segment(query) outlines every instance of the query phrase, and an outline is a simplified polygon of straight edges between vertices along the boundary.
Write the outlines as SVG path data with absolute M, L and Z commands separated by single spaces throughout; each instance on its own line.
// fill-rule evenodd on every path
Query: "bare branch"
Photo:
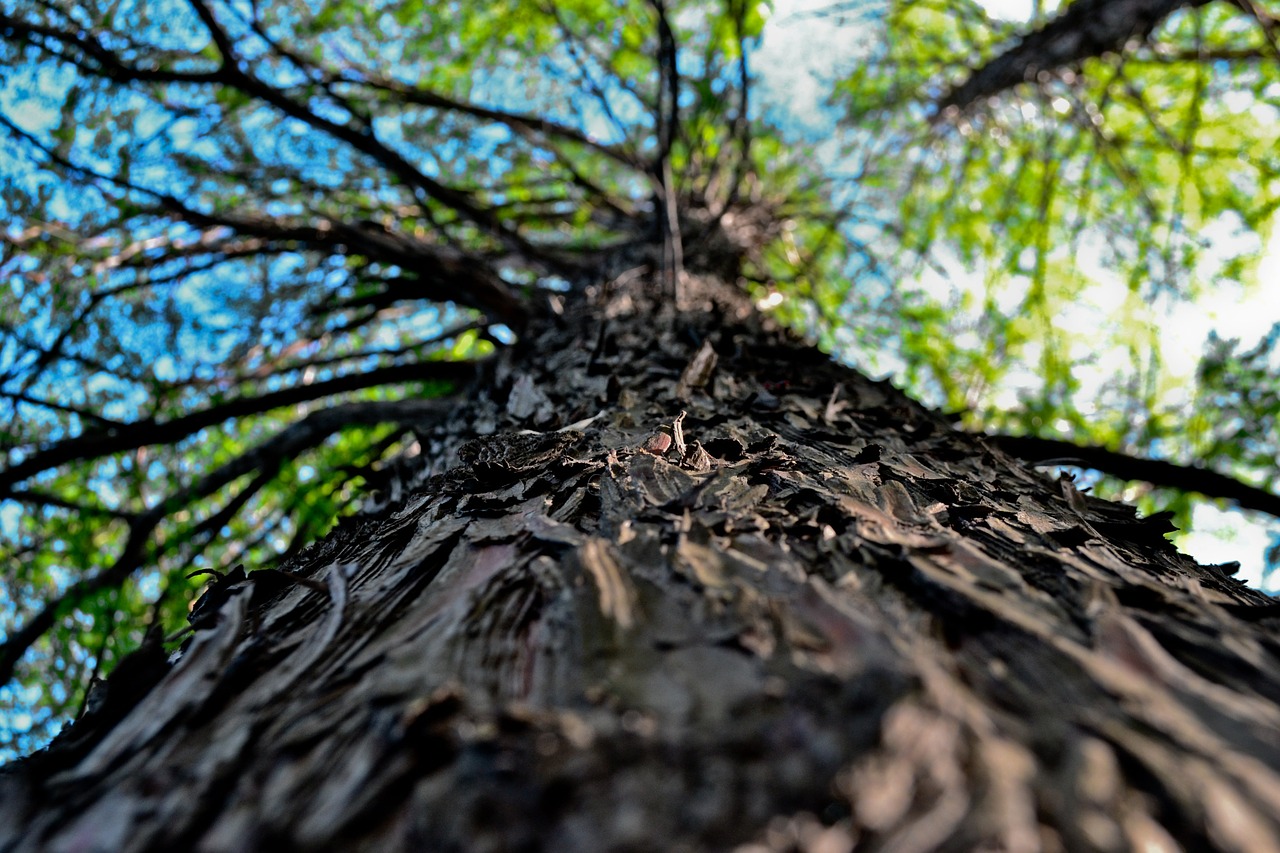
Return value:
M 119 510 L 114 510 L 103 507 L 78 503 L 53 494 L 31 489 L 10 491 L 5 498 L 33 507 L 53 507 L 69 510 L 79 516 L 90 517 L 104 517 L 124 519 L 131 519 L 134 514 Z
M 1096 446 L 1080 445 L 1068 441 L 1027 436 L 991 436 L 990 440 L 1010 455 L 1038 465 L 1068 465 L 1094 469 L 1124 480 L 1141 480 L 1155 485 L 1200 493 L 1208 497 L 1231 500 L 1243 509 L 1256 510 L 1280 518 L 1280 496 L 1197 465 L 1183 465 L 1162 460 L 1144 459 Z
M 1160 22 L 1180 8 L 1204 5 L 1211 0 L 1077 0 L 1042 28 L 1027 35 L 1019 43 L 975 70 L 965 82 L 943 97 L 939 103 L 939 117 L 962 109 L 1024 82 L 1035 80 L 1039 74 L 1074 65 L 1086 59 L 1121 50 L 1132 40 L 1147 38 Z
M 52 57 L 70 64 L 85 74 L 118 82 L 204 84 L 220 82 L 221 76 L 219 71 L 193 72 L 174 71 L 162 68 L 147 68 L 126 63 L 114 52 L 106 48 L 90 33 L 39 25 L 0 12 L 0 38 L 32 45 Z M 75 53 L 65 52 L 58 47 L 71 48 Z
M 0 494 L 9 493 L 14 485 L 38 473 L 77 460 L 100 457 L 144 446 L 175 443 L 200 430 L 228 420 L 347 392 L 385 385 L 428 380 L 465 380 L 475 377 L 476 363 L 465 361 L 437 361 L 394 365 L 338 377 L 325 381 L 287 388 L 257 396 L 243 397 L 164 422 L 145 421 L 131 424 L 126 428 L 97 431 L 60 442 L 0 472 Z
M 516 113 L 472 104 L 437 93 L 421 87 L 411 87 L 386 78 L 379 78 L 368 72 L 363 72 L 359 82 L 369 88 L 397 95 L 403 102 L 453 112 L 500 123 L 527 138 L 550 137 L 582 145 L 623 165 L 637 169 L 643 168 L 643 164 L 627 152 L 616 147 L 602 143 L 571 127 L 536 115 Z

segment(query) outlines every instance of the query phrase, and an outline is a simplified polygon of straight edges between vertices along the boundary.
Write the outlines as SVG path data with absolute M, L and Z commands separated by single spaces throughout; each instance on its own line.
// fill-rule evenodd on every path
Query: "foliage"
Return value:
M 1208 341 L 1198 376 L 1186 352 L 1204 340 L 1204 307 L 1258 299 L 1259 269 L 1280 205 L 1280 67 L 1275 40 L 1278 21 L 1256 6 L 1250 15 L 1225 2 L 1176 8 L 1145 40 L 1068 66 L 1040 69 L 1032 81 L 982 99 L 962 112 L 937 110 L 968 76 L 1019 52 L 1021 33 L 1062 23 L 1051 5 L 1037 4 L 1029 25 L 996 19 L 980 3 L 943 1 L 891 5 L 884 19 L 889 38 L 833 87 L 845 130 L 843 157 L 857 166 L 862 209 L 879 211 L 881 230 L 892 235 L 881 254 L 900 282 L 884 306 L 901 373 L 909 386 L 971 427 L 1002 433 L 1048 435 L 1188 464 L 1198 462 L 1270 490 L 1275 457 L 1274 398 L 1243 413 L 1220 397 L 1226 374 L 1207 369 L 1220 356 L 1218 343 Z M 1090 477 L 1098 493 L 1131 499 L 1147 494 L 1150 487 Z M 1160 497 L 1187 528 L 1194 503 L 1184 494 L 1161 491 Z M 1265 367 L 1229 380 L 1258 390 L 1270 385 Z

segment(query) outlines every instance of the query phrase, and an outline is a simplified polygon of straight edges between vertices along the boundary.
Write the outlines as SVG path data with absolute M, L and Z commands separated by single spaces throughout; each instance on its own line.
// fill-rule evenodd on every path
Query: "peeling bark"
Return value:
M 699 309 L 679 312 L 620 286 L 529 332 L 521 360 L 502 364 L 424 441 L 418 478 L 388 485 L 389 504 L 348 521 L 285 567 L 291 574 L 228 582 L 209 594 L 190 643 L 161 677 L 119 688 L 133 709 L 97 721 L 89 715 L 45 751 L 0 771 L 0 849 L 19 850 L 421 849 L 426 850 L 937 850 L 1280 850 L 1280 613 L 1269 598 L 1181 555 L 1162 537 L 1169 525 L 1040 476 L 983 439 L 959 433 L 887 384 L 870 381 L 770 327 L 739 298 L 692 279 L 682 295 Z

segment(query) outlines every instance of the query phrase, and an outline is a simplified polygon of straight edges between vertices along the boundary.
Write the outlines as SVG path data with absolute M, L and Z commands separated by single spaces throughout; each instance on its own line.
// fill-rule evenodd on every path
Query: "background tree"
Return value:
M 866 350 L 894 342 L 910 382 L 975 425 L 1033 433 L 1064 420 L 1071 438 L 1145 454 L 1189 435 L 1170 460 L 1200 460 L 1266 490 L 1272 463 L 1259 426 L 1275 413 L 1268 349 L 1215 348 L 1196 393 L 1225 405 L 1197 407 L 1189 425 L 1169 413 L 1154 369 L 1132 375 L 1113 422 L 1085 412 L 1055 316 L 1085 282 L 1074 257 L 1105 238 L 1107 268 L 1130 285 L 1131 332 L 1149 302 L 1250 274 L 1248 252 L 1197 272 L 1197 232 L 1226 217 L 1245 232 L 1264 234 L 1274 209 L 1275 21 L 1261 8 L 1164 6 L 1065 55 L 1025 58 L 1037 38 L 1010 47 L 1014 30 L 971 3 L 827 8 L 887 32 L 834 88 L 846 147 L 826 160 L 760 119 L 749 58 L 767 23 L 763 9 L 745 4 L 505 3 L 453 10 L 429 4 L 225 5 L 196 2 L 117 8 L 108 4 L 7 4 L 0 15 L 6 77 L 0 120 L 7 131 L 4 382 L 9 458 L 3 475 L 7 629 L 0 664 L 8 709 L 42 708 L 29 730 L 45 738 L 152 623 L 174 632 L 205 577 L 187 578 L 194 569 L 279 565 L 359 506 L 369 489 L 400 484 L 404 453 L 434 458 L 420 439 L 485 360 L 521 342 L 532 313 L 649 262 L 648 246 L 660 246 L 659 276 L 677 302 L 682 269 L 735 275 L 789 320 L 814 322 L 829 344 L 847 344 L 854 328 Z M 904 290 L 876 291 L 941 259 L 976 266 L 990 281 L 971 352 L 949 325 L 957 316 Z M 1028 356 L 1044 383 L 1017 407 L 998 405 L 1000 376 Z M 1070 33 L 1092 17 L 1039 11 L 1044 33 Z M 529 402 L 532 429 L 570 422 L 536 397 Z M 959 69 L 977 69 L 970 87 L 950 85 Z M 1134 358 L 1149 365 L 1155 351 L 1136 342 Z M 1012 304 L 1000 287 L 1029 283 Z

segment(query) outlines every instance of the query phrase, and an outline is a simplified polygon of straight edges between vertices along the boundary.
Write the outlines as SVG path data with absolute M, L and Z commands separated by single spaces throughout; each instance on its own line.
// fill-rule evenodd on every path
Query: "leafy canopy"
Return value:
M 869 234 L 887 235 L 895 286 L 878 311 L 857 316 L 835 295 L 831 337 L 845 348 L 859 348 L 847 330 L 876 324 L 899 343 L 888 359 L 870 352 L 871 362 L 896 370 L 914 392 L 980 430 L 1044 436 L 1217 470 L 1268 493 L 1274 491 L 1277 352 L 1265 285 L 1280 263 L 1275 222 L 1280 190 L 1280 73 L 1276 18 L 1258 6 L 1223 3 L 1109 4 L 1079 0 L 1060 11 L 1055 4 L 1028 4 L 1029 22 L 993 18 L 981 3 L 929 2 L 892 5 L 882 19 L 887 36 L 833 88 L 844 155 L 856 177 Z M 1093 476 L 1102 493 L 1138 500 L 1144 510 L 1173 508 L 1185 529 L 1198 502 L 1179 490 Z M 1124 31 L 1104 54 L 1089 45 L 1110 14 L 1136 4 L 1161 8 L 1146 31 Z M 1219 315 L 1226 330 L 1248 324 L 1250 340 L 1207 341 Z M 1053 64 L 1063 45 L 1076 51 L 1074 63 Z M 1267 518 L 1273 544 L 1280 542 L 1280 527 Z M 970 97 L 963 112 L 945 107 Z

